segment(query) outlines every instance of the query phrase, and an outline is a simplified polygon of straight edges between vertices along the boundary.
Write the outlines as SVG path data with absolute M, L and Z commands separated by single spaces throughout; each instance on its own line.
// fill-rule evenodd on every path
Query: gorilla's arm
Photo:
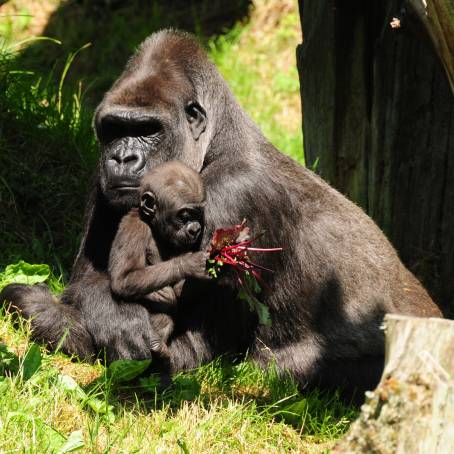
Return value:
M 141 220 L 137 210 L 132 210 L 124 218 L 120 224 L 117 234 L 112 245 L 109 262 L 109 272 L 111 279 L 111 287 L 114 293 L 122 298 L 129 300 L 144 299 L 155 302 L 177 302 L 172 286 L 189 277 L 205 277 L 206 254 L 201 252 L 187 253 L 162 262 L 160 258 L 159 252 L 149 226 Z M 147 266 L 147 262 L 152 264 Z

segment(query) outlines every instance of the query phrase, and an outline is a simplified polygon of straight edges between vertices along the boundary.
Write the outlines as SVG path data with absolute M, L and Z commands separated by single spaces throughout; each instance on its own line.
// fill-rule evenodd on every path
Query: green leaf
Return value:
M 64 454 L 78 450 L 84 447 L 85 445 L 83 437 L 83 433 L 81 429 L 76 431 L 72 432 L 67 439 L 66 443 L 59 449 L 57 454 Z
M 256 294 L 260 293 L 262 289 L 261 288 L 257 281 L 256 277 L 247 271 L 244 275 L 245 279 L 245 282 L 247 286 L 252 292 Z
M 44 264 L 30 264 L 22 260 L 15 264 L 8 265 L 3 273 L 1 285 L 3 286 L 12 283 L 16 283 L 32 285 L 46 281 L 50 275 L 50 269 L 48 265 Z
M 89 407 L 96 413 L 104 416 L 109 423 L 113 423 L 115 420 L 115 415 L 113 410 L 113 406 L 108 404 L 107 402 L 102 400 L 95 397 L 89 397 L 84 403 Z
M 8 372 L 15 374 L 19 371 L 19 360 L 18 356 L 9 350 L 6 345 L 0 343 L 0 375 L 4 375 L 7 371 Z
M 260 325 L 261 324 L 267 326 L 271 326 L 271 316 L 270 318 L 269 308 L 265 305 L 257 300 L 256 299 L 255 308 L 255 309 L 257 313 Z
M 190 453 L 189 449 L 185 440 L 181 435 L 177 440 L 177 443 L 179 447 L 180 447 L 184 454 L 190 454 Z
M 43 439 L 47 444 L 48 449 L 45 451 L 54 452 L 59 450 L 62 445 L 66 442 L 66 438 L 62 434 L 39 418 L 27 413 L 23 411 L 18 411 L 16 412 L 9 412 L 7 415 L 7 420 L 22 419 L 22 420 L 31 421 L 38 430 Z
M 130 381 L 143 373 L 149 367 L 151 363 L 151 358 L 146 360 L 119 360 L 112 362 L 109 366 L 106 371 L 107 375 L 113 382 L 118 383 Z
M 240 288 L 238 296 L 240 299 L 248 303 L 250 311 L 256 311 L 258 317 L 259 323 L 266 326 L 271 326 L 271 319 L 268 307 L 248 292 L 243 288 Z
M 170 392 L 174 400 L 178 402 L 179 401 L 188 400 L 186 401 L 194 400 L 200 394 L 201 388 L 200 384 L 195 377 L 182 374 L 176 374 L 172 379 L 174 387 Z
M 82 399 L 88 399 L 88 395 L 85 392 L 72 377 L 64 374 L 60 374 L 57 378 L 57 383 L 61 389 L 67 392 L 74 394 L 77 398 Z
M 153 374 L 148 377 L 143 377 L 139 379 L 140 386 L 148 390 L 154 391 L 157 389 L 161 382 L 161 380 L 158 374 Z
M 283 418 L 285 422 L 292 425 L 296 427 L 301 427 L 308 412 L 308 404 L 306 399 L 300 400 L 302 401 L 295 402 L 286 406 L 276 414 Z
M 61 374 L 57 378 L 57 383 L 61 389 L 72 395 L 83 404 L 91 408 L 95 413 L 103 415 L 110 424 L 115 421 L 115 415 L 113 411 L 113 406 L 93 396 L 89 396 L 78 384 L 73 378 L 67 375 Z
M 38 421 L 38 426 L 39 426 L 48 444 L 49 450 L 51 452 L 57 451 L 66 440 L 66 439 L 62 434 L 52 427 L 35 417 L 35 425 Z
M 10 379 L 9 379 L 5 377 L 0 377 L 0 394 L 2 395 L 4 394 L 9 390 L 11 383 Z
M 40 348 L 37 344 L 32 344 L 25 356 L 23 361 L 22 368 L 22 377 L 24 381 L 28 380 L 38 371 L 41 366 L 41 360 L 42 360 Z

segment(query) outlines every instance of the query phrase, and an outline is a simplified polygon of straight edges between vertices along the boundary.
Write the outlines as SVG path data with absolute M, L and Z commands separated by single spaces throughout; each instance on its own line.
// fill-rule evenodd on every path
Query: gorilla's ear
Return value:
M 206 113 L 202 106 L 197 102 L 195 101 L 188 104 L 185 109 L 186 115 L 192 135 L 194 140 L 198 140 L 201 134 L 205 131 L 207 118 L 206 117 Z

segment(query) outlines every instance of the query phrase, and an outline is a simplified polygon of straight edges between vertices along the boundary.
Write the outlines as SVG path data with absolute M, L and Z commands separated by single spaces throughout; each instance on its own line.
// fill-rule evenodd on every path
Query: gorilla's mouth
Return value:
M 109 189 L 119 192 L 126 192 L 135 191 L 139 189 L 139 181 L 132 179 L 121 178 L 117 178 L 110 181 Z
M 138 190 L 139 186 L 137 185 L 133 186 L 129 185 L 130 186 L 124 185 L 120 186 L 116 186 L 111 188 L 119 192 L 127 192 L 134 191 Z

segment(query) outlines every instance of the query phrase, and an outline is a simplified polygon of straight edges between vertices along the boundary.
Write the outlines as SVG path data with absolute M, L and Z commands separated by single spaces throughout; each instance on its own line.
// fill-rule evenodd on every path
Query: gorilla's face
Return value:
M 141 177 L 148 171 L 160 163 L 171 160 L 180 160 L 199 172 L 203 162 L 203 152 L 198 145 L 198 139 L 205 130 L 206 122 L 206 112 L 196 99 L 193 88 L 182 74 L 168 73 L 164 69 L 157 74 L 149 60 L 146 65 L 137 55 L 135 64 L 129 66 L 125 73 L 107 94 L 97 110 L 95 117 L 95 128 L 101 146 L 100 173 L 99 183 L 102 193 L 110 206 L 124 211 L 138 204 L 139 185 Z

